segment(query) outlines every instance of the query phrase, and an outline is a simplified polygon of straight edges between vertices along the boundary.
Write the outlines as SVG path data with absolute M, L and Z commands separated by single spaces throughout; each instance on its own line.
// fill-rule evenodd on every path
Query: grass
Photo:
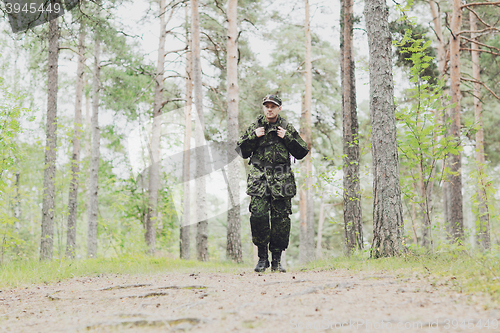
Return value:
M 464 251 L 451 251 L 434 254 L 411 254 L 399 257 L 375 259 L 368 259 L 366 254 L 354 254 L 351 258 L 341 257 L 315 261 L 302 268 L 291 269 L 292 272 L 302 269 L 311 270 L 328 270 L 341 269 L 350 271 L 354 274 L 373 275 L 391 275 L 397 278 L 409 278 L 426 279 L 435 286 L 445 285 L 460 292 L 473 293 L 482 292 L 493 296 L 495 302 L 500 303 L 500 252 L 492 252 L 486 255 Z M 235 273 L 253 268 L 250 264 L 239 265 L 231 262 L 219 261 L 200 262 L 142 255 L 78 260 L 57 260 L 41 262 L 34 260 L 13 261 L 0 266 L 0 288 L 12 288 L 44 283 L 51 283 L 75 277 L 88 276 L 92 277 L 110 274 L 128 274 L 132 275 L 153 274 L 167 272 L 191 273 L 195 272 L 218 273 Z
M 353 271 L 353 274 L 362 273 L 388 275 L 403 279 L 409 277 L 429 280 L 433 286 L 446 285 L 460 292 L 471 293 L 485 293 L 491 295 L 496 302 L 500 304 L 500 252 L 494 252 L 486 254 L 474 253 L 466 251 L 452 251 L 432 254 L 418 254 L 414 253 L 399 257 L 370 259 L 358 254 L 349 258 L 343 257 L 327 260 L 315 261 L 304 268 L 312 270 L 341 269 Z
M 75 277 L 79 277 L 88 276 L 92 277 L 101 276 L 107 274 L 128 274 L 132 275 L 147 274 L 152 274 L 164 272 L 236 272 L 244 266 L 229 262 L 220 262 L 216 261 L 202 262 L 191 260 L 184 260 L 142 255 L 136 255 L 134 256 L 126 256 L 111 258 L 106 258 L 71 260 L 64 259 L 60 260 L 44 261 L 30 260 L 14 261 L 6 263 L 0 267 L 0 288 L 12 288 L 34 284 L 51 283 Z

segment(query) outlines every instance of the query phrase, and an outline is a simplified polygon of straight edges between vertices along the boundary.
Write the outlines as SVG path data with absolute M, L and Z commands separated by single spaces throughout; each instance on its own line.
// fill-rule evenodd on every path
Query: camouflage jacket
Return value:
M 293 172 L 290 167 L 290 155 L 298 159 L 304 158 L 309 151 L 306 144 L 292 125 L 279 115 L 276 123 L 269 123 L 264 115 L 260 115 L 255 122 L 251 124 L 244 134 L 237 142 L 239 153 L 244 158 L 250 158 L 251 165 L 247 180 L 247 195 L 261 197 L 270 194 L 275 198 L 287 198 L 295 196 L 296 192 L 296 185 Z M 265 135 L 258 138 L 254 130 L 260 127 L 265 127 Z M 277 136 L 277 132 L 278 126 L 285 128 L 286 132 L 283 139 Z

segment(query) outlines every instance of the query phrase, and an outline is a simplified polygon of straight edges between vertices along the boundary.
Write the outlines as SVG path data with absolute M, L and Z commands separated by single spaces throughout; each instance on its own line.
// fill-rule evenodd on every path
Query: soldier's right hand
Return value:
M 264 127 L 260 127 L 256 129 L 255 132 L 256 136 L 259 137 L 263 136 L 265 134 L 265 130 Z

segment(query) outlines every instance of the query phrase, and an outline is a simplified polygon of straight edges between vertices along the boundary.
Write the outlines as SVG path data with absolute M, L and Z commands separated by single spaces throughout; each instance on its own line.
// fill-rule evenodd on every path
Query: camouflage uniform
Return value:
M 304 158 L 308 152 L 307 145 L 292 125 L 279 115 L 275 123 L 269 123 L 264 115 L 260 115 L 256 121 L 252 123 L 245 133 L 237 142 L 242 158 L 250 158 L 250 169 L 247 180 L 247 194 L 251 196 L 251 201 L 249 209 L 251 213 L 250 219 L 253 243 L 259 247 L 269 245 L 270 252 L 280 252 L 286 249 L 289 244 L 291 204 L 291 199 L 296 193 L 296 185 L 294 175 L 290 167 L 290 155 L 298 159 Z M 277 133 L 278 125 L 287 130 L 283 138 L 278 137 Z M 257 137 L 255 130 L 260 127 L 264 127 L 266 133 L 261 137 Z M 271 226 L 269 222 L 269 215 L 271 215 Z

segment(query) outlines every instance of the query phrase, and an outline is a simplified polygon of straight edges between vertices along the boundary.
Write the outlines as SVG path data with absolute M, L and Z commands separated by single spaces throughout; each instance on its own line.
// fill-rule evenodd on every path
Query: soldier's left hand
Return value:
M 286 134 L 286 130 L 280 126 L 278 128 L 277 134 L 280 138 L 284 138 L 285 134 Z

